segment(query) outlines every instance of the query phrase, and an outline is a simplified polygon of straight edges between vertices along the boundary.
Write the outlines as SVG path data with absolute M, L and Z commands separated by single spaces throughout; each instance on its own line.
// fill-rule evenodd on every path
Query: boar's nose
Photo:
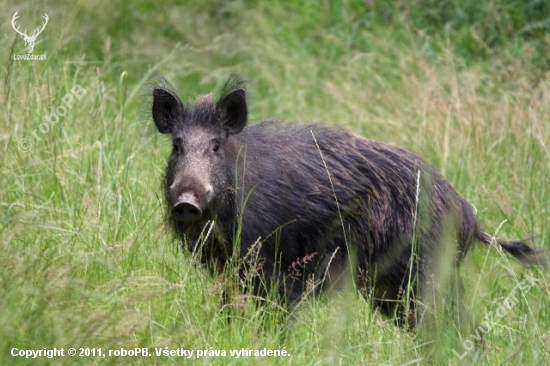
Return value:
M 202 211 L 199 204 L 197 199 L 194 194 L 190 193 L 184 193 L 179 197 L 177 201 L 174 205 L 172 209 L 172 214 L 173 218 L 177 221 L 188 222 L 194 222 L 200 219 L 202 215 Z

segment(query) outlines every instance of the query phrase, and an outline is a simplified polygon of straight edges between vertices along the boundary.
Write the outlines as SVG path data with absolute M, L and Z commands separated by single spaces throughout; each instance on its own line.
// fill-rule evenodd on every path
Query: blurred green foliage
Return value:
M 466 62 L 490 56 L 503 47 L 518 47 L 524 42 L 533 42 L 538 51 L 539 67 L 549 68 L 550 0 L 498 0 L 490 1 L 468 0 L 389 0 L 352 0 L 340 2 L 328 0 L 319 0 L 268 2 L 262 0 L 204 1 L 164 1 L 161 8 L 146 0 L 133 2 L 107 2 L 103 8 L 84 4 L 88 22 L 83 27 L 101 28 L 113 39 L 123 38 L 141 29 L 154 28 L 157 36 L 183 43 L 189 42 L 194 44 L 204 40 L 196 35 L 201 33 L 201 20 L 209 19 L 218 32 L 237 31 L 246 26 L 246 15 L 253 9 L 259 9 L 268 20 L 279 26 L 271 29 L 273 37 L 281 37 L 292 44 L 298 44 L 309 52 L 318 53 L 323 47 L 318 42 L 330 34 L 343 40 L 351 48 L 362 51 L 369 51 L 369 45 L 359 31 L 366 30 L 376 33 L 392 32 L 396 47 L 403 43 L 415 42 L 428 49 L 440 51 L 443 46 L 451 46 L 456 54 L 464 58 Z M 100 55 L 104 39 L 97 38 L 81 46 Z M 196 32 L 180 32 L 184 27 L 173 26 L 179 21 L 186 22 L 193 21 Z M 177 16 L 184 13 L 203 16 L 193 19 Z M 337 55 L 338 50 L 327 50 L 325 56 Z
M 550 2 L 546 0 L 502 0 L 490 1 L 468 0 L 428 0 L 406 1 L 367 1 L 366 12 L 372 28 L 396 25 L 405 25 L 414 31 L 419 31 L 449 42 L 458 54 L 468 58 L 485 57 L 498 47 L 506 46 L 525 40 L 539 40 L 541 47 L 550 31 Z

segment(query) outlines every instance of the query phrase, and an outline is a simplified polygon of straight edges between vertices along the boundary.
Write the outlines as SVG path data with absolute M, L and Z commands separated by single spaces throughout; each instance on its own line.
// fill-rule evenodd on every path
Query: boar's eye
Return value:
M 215 140 L 214 140 L 212 144 L 212 150 L 213 152 L 217 152 L 219 149 L 220 145 L 219 141 Z
M 177 137 L 179 138 L 175 138 L 172 140 L 173 148 L 172 153 L 174 154 L 183 153 L 183 143 L 181 139 L 181 138 Z

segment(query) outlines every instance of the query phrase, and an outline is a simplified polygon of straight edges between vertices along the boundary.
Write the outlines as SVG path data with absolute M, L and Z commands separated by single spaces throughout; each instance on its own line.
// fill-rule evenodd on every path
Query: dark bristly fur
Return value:
M 532 248 L 523 241 L 515 240 L 505 240 L 492 237 L 486 233 L 479 231 L 476 234 L 476 239 L 485 244 L 489 245 L 494 242 L 500 246 L 501 248 L 509 253 L 520 262 L 527 265 L 539 265 L 547 263 L 547 259 L 544 249 L 536 248 Z
M 293 126 L 270 120 L 247 126 L 246 94 L 240 81 L 235 80 L 225 85 L 221 99 L 215 104 L 210 94 L 183 105 L 172 91 L 161 87 L 154 88 L 152 110 L 155 123 L 160 132 L 171 134 L 174 148 L 169 159 L 165 179 L 165 192 L 171 226 L 192 252 L 203 229 L 211 220 L 215 223 L 213 233 L 200 248 L 202 261 L 220 272 L 235 252 L 243 260 L 254 245 L 258 252 L 256 292 L 263 295 L 275 286 L 284 301 L 296 302 L 302 296 L 308 280 L 318 281 L 320 287 L 335 286 L 352 262 L 357 285 L 373 287 L 377 304 L 388 314 L 395 310 L 395 300 L 402 300 L 406 292 L 413 308 L 425 282 L 432 274 L 441 251 L 448 228 L 457 233 L 450 247 L 454 254 L 450 267 L 457 267 L 475 239 L 486 244 L 495 243 L 524 264 L 541 264 L 546 262 L 544 251 L 530 248 L 525 242 L 494 239 L 482 231 L 471 207 L 439 172 L 414 153 L 383 143 L 367 140 L 349 132 L 312 123 Z M 410 273 L 419 278 L 408 292 Z M 402 308 L 398 313 L 406 318 Z M 236 238 L 240 224 L 240 237 Z

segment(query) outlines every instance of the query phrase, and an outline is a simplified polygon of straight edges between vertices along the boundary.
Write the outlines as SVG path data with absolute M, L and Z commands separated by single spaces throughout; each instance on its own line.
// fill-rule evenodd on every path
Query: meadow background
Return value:
M 353 290 L 304 302 L 287 321 L 278 309 L 259 309 L 251 302 L 240 303 L 230 322 L 220 312 L 222 291 L 218 282 L 180 250 L 163 224 L 161 180 L 171 145 L 167 137 L 158 134 L 149 116 L 146 82 L 161 75 L 172 81 L 182 99 L 219 90 L 229 75 L 237 73 L 249 81 L 250 121 L 276 116 L 289 122 L 315 120 L 350 129 L 361 135 L 415 151 L 441 170 L 463 196 L 473 204 L 486 231 L 507 238 L 533 238 L 532 245 L 550 248 L 550 2 L 544 0 L 284 1 L 246 0 L 136 1 L 5 1 L 0 4 L 0 101 L 0 365 L 92 364 L 343 365 L 481 364 L 538 365 L 550 364 L 550 294 L 548 269 L 523 268 L 491 248 L 476 247 L 461 268 L 467 289 L 466 303 L 478 320 L 498 308 L 528 275 L 536 282 L 485 337 L 486 350 L 471 350 L 462 361 L 451 352 L 464 353 L 463 340 L 448 332 L 433 334 L 434 348 L 369 308 L 369 298 Z M 131 349 L 135 347 L 177 349 L 286 349 L 290 358 L 206 358 L 187 360 L 177 357 L 83 357 L 27 360 L 10 356 L 12 349 L 74 348 Z M 11 16 L 19 9 L 21 30 L 39 27 L 46 12 L 50 22 L 38 38 L 33 54 L 47 54 L 47 61 L 15 61 L 13 54 L 26 54 L 23 41 L 10 26 Z M 46 133 L 39 128 L 77 83 L 87 91 Z M 19 143 L 24 137 L 33 144 L 26 152 Z

